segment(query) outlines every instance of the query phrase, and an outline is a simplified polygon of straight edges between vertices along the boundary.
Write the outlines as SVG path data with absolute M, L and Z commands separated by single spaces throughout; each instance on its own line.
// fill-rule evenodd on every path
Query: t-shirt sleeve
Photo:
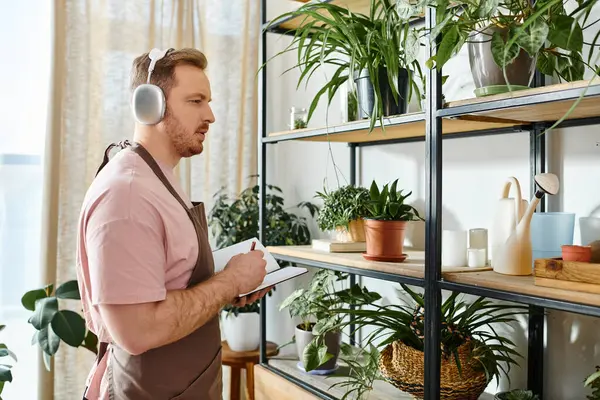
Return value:
M 165 279 L 165 252 L 163 236 L 160 227 L 147 224 L 127 218 L 123 218 L 104 223 L 97 226 L 88 226 L 86 237 L 86 247 L 91 285 L 91 294 L 92 304 L 132 304 L 159 301 L 164 300 L 166 296 Z

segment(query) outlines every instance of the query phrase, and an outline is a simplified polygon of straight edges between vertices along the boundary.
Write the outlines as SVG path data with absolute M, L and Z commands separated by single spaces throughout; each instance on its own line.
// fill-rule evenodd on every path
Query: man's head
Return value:
M 211 87 L 205 72 L 207 61 L 203 53 L 195 49 L 186 48 L 168 52 L 166 56 L 157 62 L 151 76 L 151 83 L 160 87 L 165 94 L 166 104 L 165 116 L 161 122 L 155 126 L 158 134 L 165 135 L 170 141 L 175 151 L 179 157 L 189 157 L 201 153 L 203 149 L 203 141 L 211 123 L 215 120 L 209 104 L 211 100 Z M 132 91 L 142 84 L 147 83 L 148 69 L 150 62 L 149 54 L 145 53 L 134 60 L 132 69 L 131 82 Z

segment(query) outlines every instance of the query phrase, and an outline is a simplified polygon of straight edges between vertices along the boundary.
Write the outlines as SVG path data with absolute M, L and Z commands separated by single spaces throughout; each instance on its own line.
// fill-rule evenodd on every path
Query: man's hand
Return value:
M 258 291 L 247 296 L 241 297 L 236 299 L 232 304 L 233 306 L 238 307 L 243 307 L 246 305 L 251 304 L 259 300 L 263 297 L 271 290 L 272 290 L 273 286 L 272 286 L 259 291 Z
M 226 305 L 238 298 L 239 294 L 251 292 L 261 284 L 266 274 L 266 262 L 261 251 L 253 251 L 233 257 L 222 272 L 203 282 L 189 289 L 173 290 L 168 291 L 165 301 L 149 303 L 116 305 L 100 304 L 100 312 L 113 339 L 124 349 L 132 354 L 140 354 L 150 349 L 174 342 L 190 334 L 216 315 Z M 268 288 L 239 300 L 238 304 L 244 305 L 251 301 L 256 301 L 267 293 Z
M 254 250 L 244 254 L 238 254 L 230 259 L 223 272 L 232 282 L 235 288 L 237 295 L 250 292 L 259 286 L 263 281 L 266 275 L 266 260 L 264 260 L 264 253 L 259 250 Z

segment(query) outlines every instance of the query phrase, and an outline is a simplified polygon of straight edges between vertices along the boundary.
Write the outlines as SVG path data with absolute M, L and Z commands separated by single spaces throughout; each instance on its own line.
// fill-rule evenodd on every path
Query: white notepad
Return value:
M 215 268 L 215 272 L 222 271 L 233 256 L 242 253 L 246 253 L 250 251 L 252 242 L 256 242 L 255 249 L 263 251 L 265 259 L 267 263 L 266 268 L 267 274 L 261 284 L 256 288 L 248 293 L 240 294 L 239 298 L 255 292 L 288 280 L 308 272 L 307 268 L 295 267 L 289 267 L 281 268 L 273 256 L 271 255 L 257 238 L 252 238 L 225 248 L 214 251 L 213 253 Z

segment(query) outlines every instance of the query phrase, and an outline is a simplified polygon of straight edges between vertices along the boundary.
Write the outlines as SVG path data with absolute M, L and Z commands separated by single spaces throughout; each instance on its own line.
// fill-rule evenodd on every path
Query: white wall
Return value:
M 520 181 L 524 195 L 529 201 L 529 133 L 523 133 L 445 140 L 443 146 L 443 228 L 448 229 L 489 228 L 494 207 L 506 177 L 515 175 Z M 599 362 L 598 319 L 548 309 L 547 326 L 547 354 L 544 361 L 545 375 L 545 400 L 569 400 L 581 399 L 590 392 L 581 383 Z M 561 181 L 561 192 L 549 201 L 550 211 L 568 211 L 577 213 L 577 217 L 589 215 L 600 206 L 600 189 L 592 183 L 600 180 L 600 147 L 595 146 L 600 139 L 598 125 L 550 132 L 547 137 L 549 171 L 558 174 Z M 346 144 L 331 144 L 331 154 L 326 143 L 285 142 L 268 147 L 268 182 L 280 185 L 285 193 L 286 203 L 290 205 L 302 200 L 314 200 L 315 191 L 322 189 L 325 177 L 330 188 L 337 186 L 331 156 L 349 180 L 349 150 Z M 402 186 L 413 191 L 412 202 L 420 211 L 424 211 L 425 191 L 424 142 L 361 148 L 359 155 L 359 184 L 368 186 L 373 178 L 382 183 L 398 178 Z M 327 77 L 316 75 L 307 89 L 295 92 L 297 71 L 280 76 L 283 71 L 293 65 L 294 55 L 290 54 L 273 60 L 268 66 L 268 132 L 285 130 L 291 105 L 308 107 L 313 96 Z M 472 97 L 474 87 L 471 76 L 465 67 L 468 63 L 468 54 L 464 51 L 449 62 L 443 72 L 452 75 L 444 89 L 448 101 Z M 283 343 L 291 338 L 294 325 L 285 314 L 275 310 L 281 300 L 303 282 L 294 280 L 279 288 L 277 294 L 269 303 L 268 339 Z M 511 372 L 511 387 L 526 386 L 527 323 L 523 318 L 520 326 L 510 334 L 519 347 L 518 351 L 525 357 L 521 362 L 522 368 Z M 339 99 L 335 99 L 326 122 L 325 106 L 319 107 L 309 126 L 321 126 L 340 122 Z M 394 301 L 396 285 L 372 279 L 362 279 L 369 289 L 379 291 L 387 301 Z M 272 56 L 290 42 L 288 38 L 270 33 L 268 40 L 268 56 Z M 268 1 L 268 15 L 270 19 L 292 7 L 289 2 Z M 509 386 L 503 379 L 498 389 L 493 381 L 486 391 L 491 393 Z M 575 243 L 579 242 L 579 226 L 575 226 Z M 323 236 L 313 224 L 313 235 Z M 416 244 L 423 243 L 417 235 Z M 596 34 L 590 31 L 585 37 Z

